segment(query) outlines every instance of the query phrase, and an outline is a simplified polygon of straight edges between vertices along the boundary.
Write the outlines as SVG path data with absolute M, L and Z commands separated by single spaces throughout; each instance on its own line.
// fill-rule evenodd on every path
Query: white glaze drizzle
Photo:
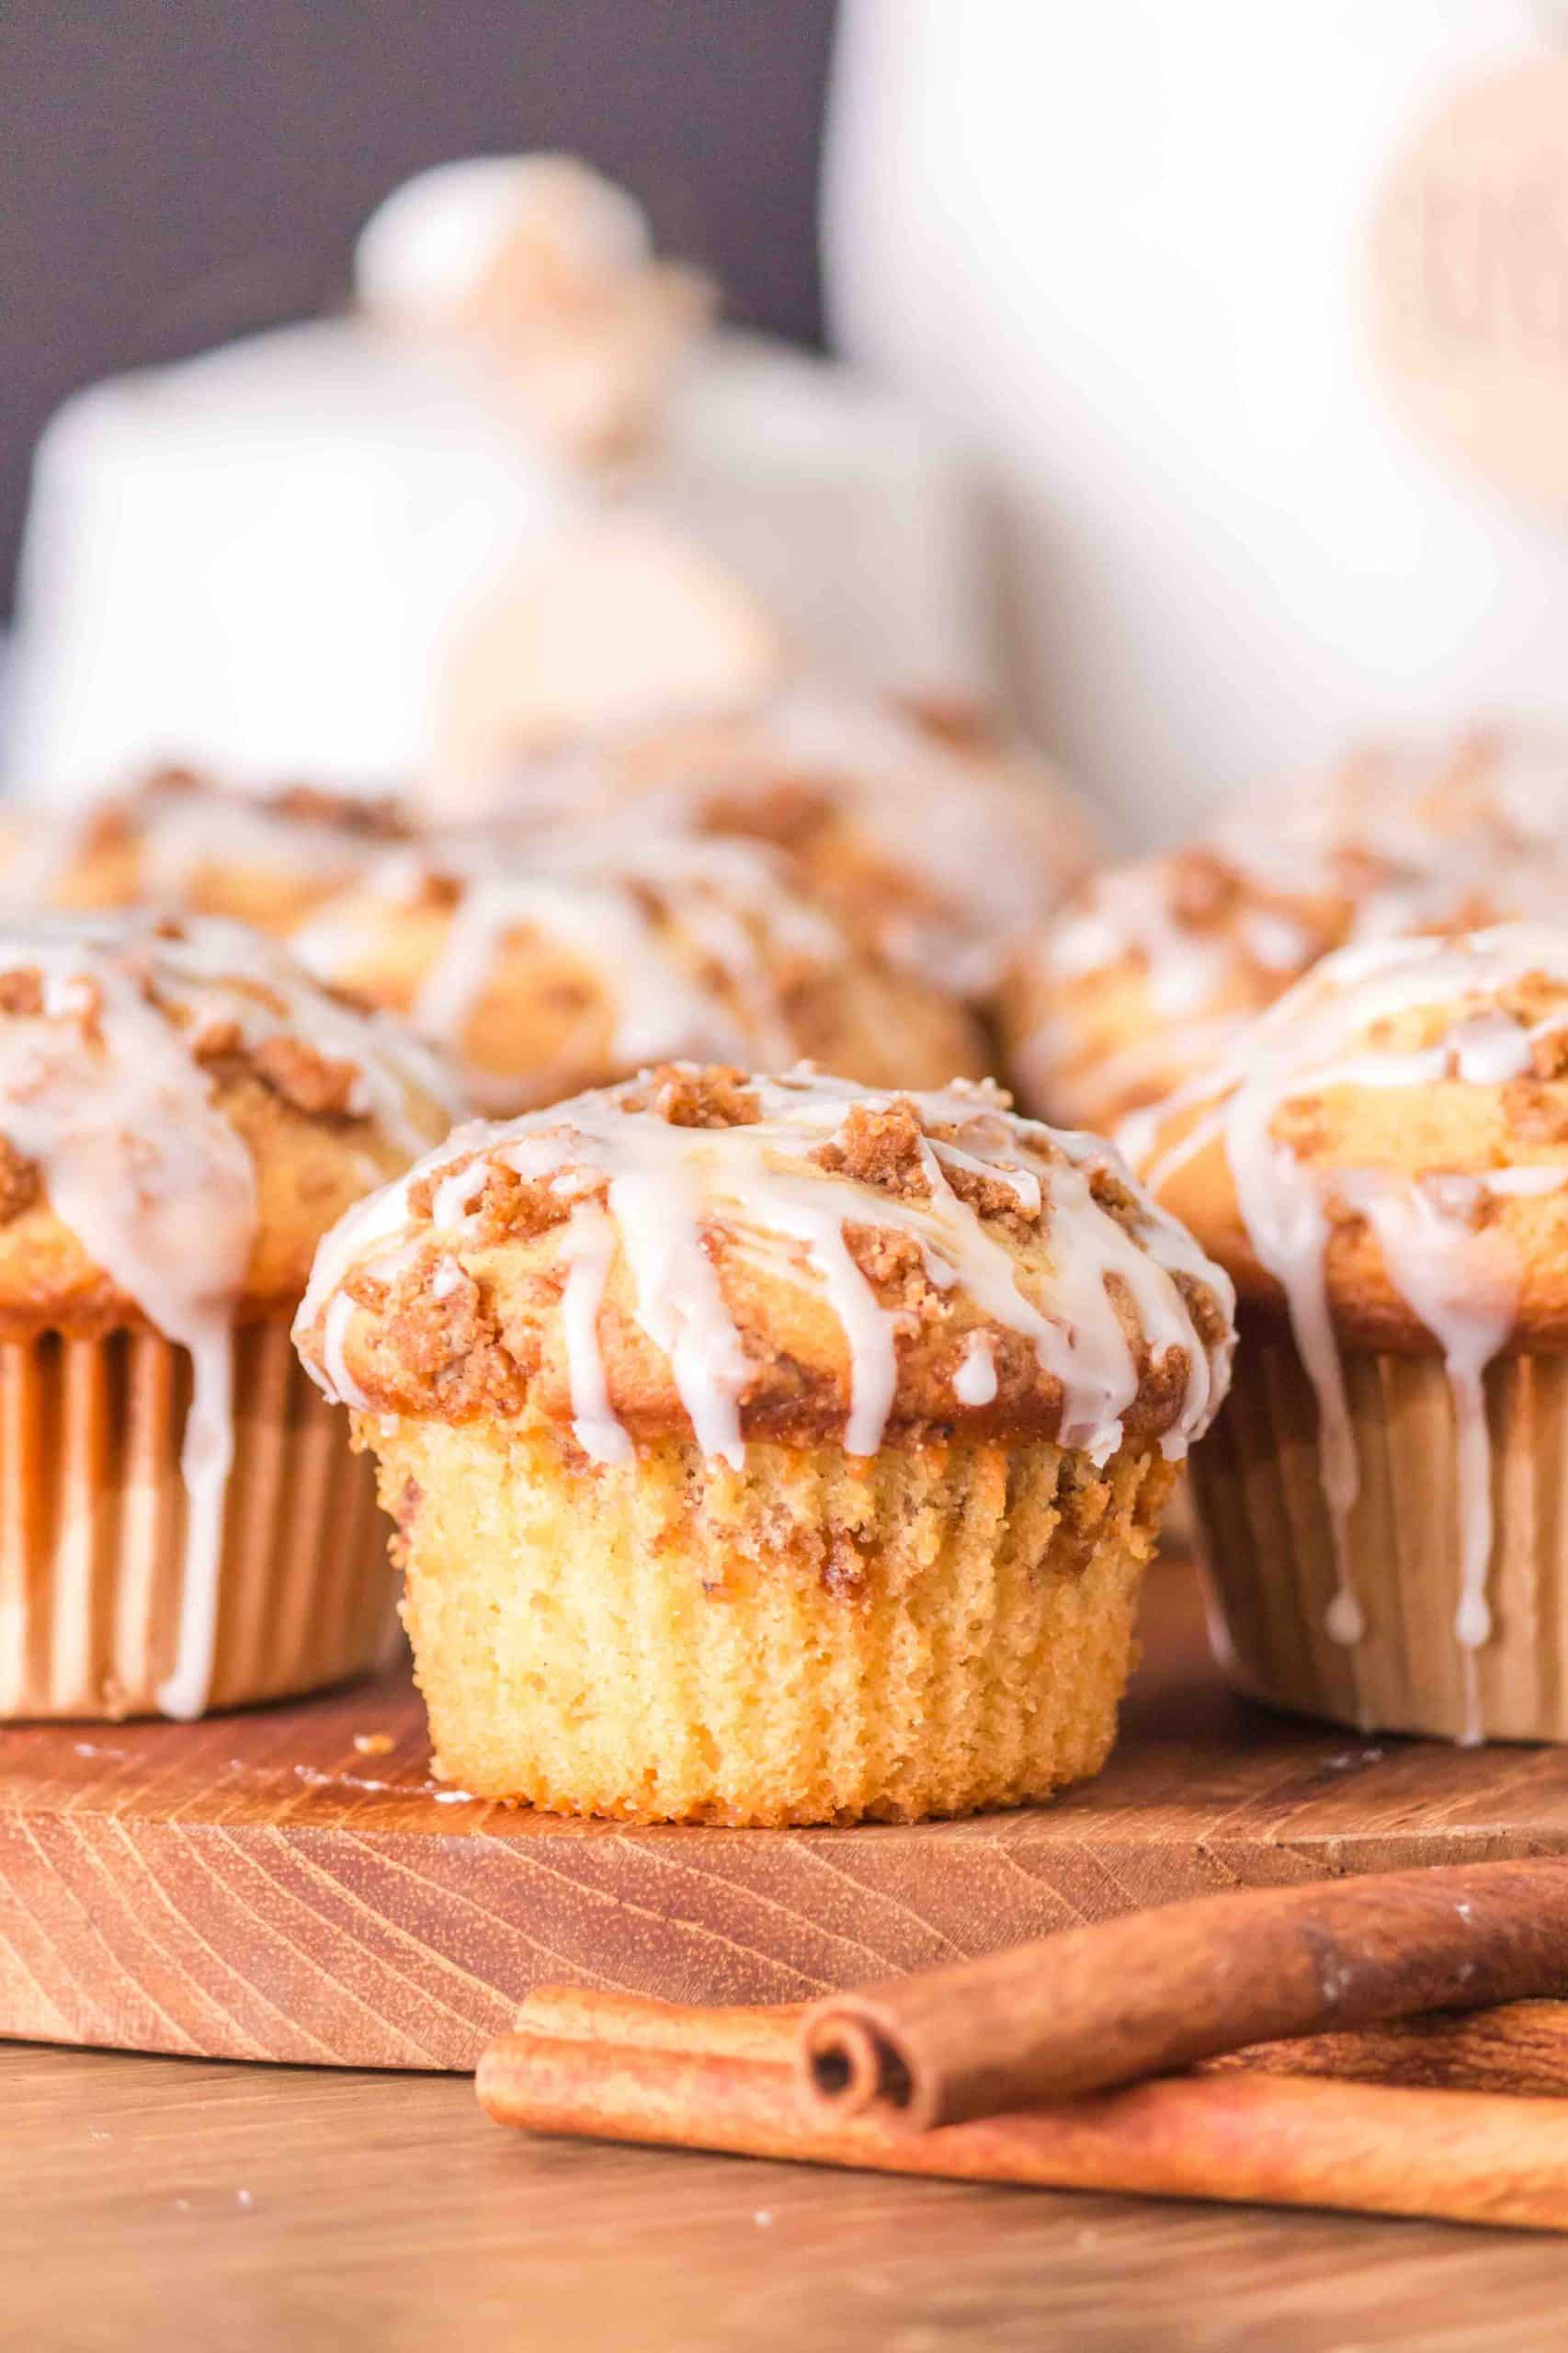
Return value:
M 916 886 L 921 904 L 872 911 L 883 951 L 964 995 L 994 987 L 1010 947 L 1074 888 L 1091 863 L 1086 819 L 1050 775 L 1015 752 L 964 754 L 892 704 L 813 677 L 800 680 L 744 717 L 696 735 L 688 750 L 677 728 L 668 743 L 643 734 L 557 755 L 523 769 L 508 787 L 507 817 L 522 828 L 580 824 L 585 813 L 624 825 L 629 800 L 665 835 L 709 830 L 712 797 L 741 809 L 750 800 L 766 803 L 781 780 L 806 783 L 823 795 L 858 837 Z M 636 777 L 652 753 L 663 781 L 639 784 Z
M 1092 884 L 1085 911 L 1069 916 L 1048 936 L 1046 953 L 1049 970 L 1061 980 L 1076 980 L 1132 956 L 1142 961 L 1151 1000 L 1161 1016 L 1173 1019 L 1200 1014 L 1210 1006 L 1233 962 L 1235 950 L 1226 933 L 1196 928 L 1181 917 L 1171 893 L 1175 862 L 1160 860 L 1108 870 Z
M 329 902 L 290 943 L 303 964 L 323 977 L 350 977 L 393 908 L 439 879 L 460 889 L 440 951 L 419 988 L 411 1017 L 421 1035 L 464 1066 L 468 1092 L 482 1108 L 549 1101 L 560 1091 L 551 1069 L 500 1075 L 476 1069 L 463 1052 L 471 1024 L 496 980 L 508 945 L 530 929 L 579 958 L 609 999 L 614 1027 L 609 1051 L 624 1069 L 680 1058 L 788 1065 L 797 1051 L 780 989 L 769 971 L 767 950 L 836 971 L 851 951 L 833 919 L 790 888 L 778 858 L 750 842 L 676 835 L 632 814 L 618 824 L 572 826 L 529 846 L 526 859 L 494 838 L 446 837 L 421 852 L 400 850 L 368 873 L 340 902 Z M 664 924 L 650 913 L 645 893 L 651 886 L 665 913 Z M 705 964 L 722 976 L 722 990 L 700 969 Z
M 1299 919 L 1275 910 L 1261 908 L 1250 910 L 1241 920 L 1240 932 L 1244 947 L 1254 961 L 1269 972 L 1295 975 L 1318 953 L 1318 935 Z
M 431 1296 L 438 1300 L 452 1296 L 460 1289 L 465 1279 L 460 1267 L 455 1260 L 449 1257 L 438 1265 L 431 1279 Z
M 1347 1204 L 1366 1216 L 1393 1281 L 1442 1347 L 1456 1425 L 1460 1580 L 1454 1626 L 1465 1678 L 1465 1741 L 1473 1745 L 1482 1735 L 1476 1652 L 1492 1637 L 1492 1617 L 1487 1592 L 1494 1536 L 1490 1446 L 1483 1382 L 1486 1367 L 1503 1347 L 1514 1324 L 1518 1295 L 1518 1270 L 1506 1249 L 1485 1248 L 1486 1235 L 1471 1233 L 1468 1220 L 1434 1197 L 1430 1188 L 1362 1178 L 1343 1183 L 1339 1188 Z
M 597 1338 L 597 1316 L 616 1249 L 616 1228 L 610 1216 L 585 1209 L 573 1222 L 561 1254 L 568 1274 L 562 1296 L 562 1315 L 572 1404 L 574 1433 L 585 1451 L 596 1461 L 613 1462 L 628 1460 L 631 1451 L 631 1441 L 609 1404 L 606 1373 Z
M 1299 1352 L 1318 1399 L 1322 1478 L 1336 1561 L 1336 1590 L 1325 1624 L 1331 1638 L 1354 1650 L 1367 1632 L 1354 1573 L 1351 1523 L 1360 1487 L 1355 1434 L 1327 1293 L 1325 1258 L 1336 1205 L 1366 1218 L 1391 1280 L 1442 1349 L 1454 1413 L 1459 1487 L 1460 1587 L 1453 1631 L 1463 1655 L 1466 1741 L 1482 1737 L 1476 1653 L 1491 1637 L 1488 1586 L 1494 1534 L 1484 1372 L 1513 1330 L 1523 1271 L 1505 1237 L 1475 1218 L 1484 1196 L 1528 1199 L 1568 1187 L 1568 1163 L 1470 1171 L 1427 1170 L 1410 1179 L 1382 1169 L 1305 1165 L 1272 1131 L 1277 1113 L 1291 1100 L 1343 1086 L 1381 1091 L 1444 1082 L 1495 1087 L 1531 1070 L 1535 1042 L 1568 1027 L 1568 1006 L 1529 1027 L 1485 1000 L 1539 973 L 1568 987 L 1568 934 L 1521 923 L 1458 939 L 1370 943 L 1332 955 L 1269 1010 L 1208 1074 L 1163 1108 L 1122 1127 L 1136 1164 L 1148 1163 L 1154 1126 L 1196 1105 L 1207 1106 L 1178 1142 L 1146 1167 L 1153 1188 L 1216 1138 L 1222 1139 L 1244 1228 L 1258 1260 L 1282 1286 Z M 1428 1008 L 1454 1015 L 1431 1042 L 1413 1050 L 1379 1048 L 1366 1038 L 1379 1022 Z
M 362 868 L 381 846 L 360 831 L 333 823 L 329 817 L 300 814 L 242 793 L 199 789 L 150 794 L 127 811 L 141 857 L 140 897 L 180 905 L 203 870 L 217 866 L 241 870 L 270 870 L 291 878 L 312 878 L 324 892 Z
M 1227 1279 L 1138 1188 L 1110 1146 L 1008 1115 L 984 1087 L 912 1095 L 922 1126 L 926 1197 L 894 1196 L 824 1167 L 812 1155 L 839 1134 L 855 1106 L 884 1110 L 898 1099 L 802 1070 L 780 1080 L 750 1080 L 762 1113 L 757 1122 L 715 1131 L 673 1126 L 651 1112 L 621 1108 L 622 1089 L 592 1094 L 499 1127 L 464 1131 L 456 1162 L 445 1149 L 413 1174 L 436 1177 L 429 1228 L 409 1219 L 407 1179 L 354 1209 L 322 1245 L 296 1331 L 303 1337 L 334 1309 L 348 1276 L 385 1271 L 389 1250 L 403 1258 L 423 1238 L 460 1249 L 491 1163 L 575 1199 L 563 1253 L 568 1271 L 563 1317 L 575 1436 L 597 1460 L 620 1460 L 626 1438 L 610 1413 L 596 1336 L 598 1307 L 615 1246 L 629 1268 L 637 1323 L 665 1357 L 698 1442 L 708 1455 L 744 1463 L 741 1402 L 753 1369 L 704 1241 L 709 1223 L 722 1223 L 741 1247 L 822 1290 L 846 1336 L 850 1371 L 846 1450 L 868 1456 L 880 1445 L 897 1394 L 899 1321 L 856 1263 L 846 1228 L 889 1229 L 915 1239 L 929 1281 L 977 1308 L 991 1327 L 1022 1336 L 1062 1391 L 1060 1439 L 1103 1464 L 1118 1448 L 1141 1375 L 1107 1285 L 1114 1277 L 1134 1305 L 1152 1361 L 1176 1351 L 1186 1368 L 1182 1404 L 1160 1443 L 1173 1460 L 1206 1427 L 1225 1389 L 1230 1341 L 1207 1350 L 1176 1277 L 1207 1284 L 1228 1316 L 1233 1298 Z M 978 1170 L 1011 1188 L 1024 1211 L 1040 1211 L 1051 1264 L 1033 1297 L 1010 1254 L 948 1181 L 947 1167 Z M 985 1351 L 967 1348 L 953 1386 L 959 1404 L 988 1403 L 997 1379 L 988 1333 Z M 1130 1188 L 1139 1205 L 1136 1235 L 1095 1198 L 1090 1181 L 1102 1169 Z M 327 1360 L 322 1385 L 339 1388 Z
M 794 685 L 758 718 L 757 730 L 789 772 L 823 777 L 856 823 L 890 859 L 916 875 L 931 896 L 933 918 L 911 922 L 904 957 L 961 994 L 982 992 L 994 982 L 1006 945 L 1058 902 L 1088 864 L 1085 824 L 1045 776 L 992 755 L 968 758 L 888 703 L 858 699 L 812 681 Z M 938 907 L 951 911 L 946 926 L 934 914 Z
M 961 1404 L 973 1408 L 982 1407 L 994 1400 L 998 1385 L 994 1346 L 989 1335 L 976 1331 L 967 1336 L 960 1365 L 953 1381 L 954 1392 Z
M 165 1714 L 192 1717 L 202 1711 L 212 1654 L 223 1504 L 233 1454 L 231 1302 L 243 1285 L 255 1231 L 254 1168 L 243 1141 L 210 1104 L 210 1086 L 165 1017 L 146 1001 L 133 970 L 107 946 L 46 935 L 42 926 L 8 932 L 0 948 L 5 970 L 37 970 L 42 979 L 44 1018 L 0 1023 L 0 1124 L 9 1142 L 38 1166 L 51 1206 L 123 1293 L 137 1303 L 155 1327 L 191 1354 L 194 1380 L 180 1459 L 188 1504 L 176 1657 L 156 1697 Z M 78 1023 L 91 1008 L 102 1046 L 95 1047 Z
M 0 908 L 26 915 L 53 903 L 74 868 L 90 854 L 97 827 L 109 822 L 124 825 L 136 863 L 136 901 L 180 910 L 204 869 L 225 868 L 240 872 L 270 870 L 284 877 L 317 881 L 323 894 L 342 888 L 370 861 L 387 857 L 385 846 L 355 826 L 335 823 L 329 814 L 303 814 L 258 797 L 202 785 L 161 790 L 155 784 L 130 799 L 110 795 L 66 812 L 21 802 L 15 812 L 16 835 L 8 854 L 0 854 Z
M 347 1325 L 353 1314 L 355 1303 L 346 1293 L 332 1300 L 323 1326 L 323 1353 L 334 1392 L 353 1407 L 364 1409 L 369 1402 L 358 1386 L 347 1366 L 344 1351 L 344 1341 Z
M 157 961 L 177 982 L 180 992 L 199 1011 L 210 998 L 213 1013 L 236 1017 L 247 1050 L 276 1035 L 296 1036 L 330 1059 L 351 1064 L 356 1074 L 348 1102 L 352 1115 L 373 1120 L 398 1148 L 414 1155 L 426 1148 L 426 1127 L 411 1107 L 417 1095 L 430 1096 L 455 1118 L 468 1106 L 447 1062 L 386 1013 L 343 1003 L 325 991 L 285 948 L 240 923 L 211 917 L 184 919 L 176 936 L 156 939 Z
M 1246 893 L 1267 892 L 1265 902 L 1187 914 L 1182 900 L 1187 861 L 1179 854 L 1160 856 L 1098 873 L 1018 968 L 1025 990 L 1043 1009 L 1014 1050 L 1035 1098 L 1069 1106 L 1078 1093 L 1096 1108 L 1159 1085 L 1167 1070 L 1210 1063 L 1217 1040 L 1241 1017 L 1225 1009 L 1250 999 L 1249 965 L 1282 983 L 1312 967 L 1336 932 L 1346 945 L 1455 930 L 1479 903 L 1506 919 L 1554 918 L 1562 895 L 1551 847 L 1568 813 L 1568 745 L 1550 756 L 1522 741 L 1477 749 L 1471 742 L 1359 755 L 1324 788 L 1285 797 L 1263 822 L 1252 803 L 1220 822 L 1198 848 Z M 1062 1010 L 1064 993 L 1131 960 L 1140 965 L 1158 1028 L 1079 1073 L 1083 1048 L 1076 1023 Z
M 0 940 L 0 971 L 39 974 L 43 1014 L 0 1019 L 0 1133 L 38 1168 L 50 1207 L 123 1296 L 192 1358 L 193 1390 L 180 1455 L 187 1507 L 176 1659 L 156 1697 L 165 1714 L 193 1718 L 206 1704 L 214 1649 L 225 1497 L 233 1452 L 233 1310 L 247 1275 L 257 1220 L 255 1174 L 248 1147 L 215 1104 L 213 1081 L 189 1051 L 210 1016 L 234 1023 L 246 1048 L 287 1030 L 352 1058 L 368 1109 L 391 1114 L 415 1150 L 428 1141 L 409 1118 L 408 1097 L 421 1079 L 378 1027 L 331 1004 L 269 944 L 231 924 L 192 921 L 176 937 L 161 936 L 146 917 L 42 918 L 7 925 Z M 183 1032 L 163 1006 L 177 1006 L 190 1017 Z M 161 1002 L 149 1001 L 146 980 L 155 983 Z
M 1483 856 L 1492 850 L 1557 849 L 1568 814 L 1568 738 L 1541 728 L 1472 728 L 1457 734 L 1364 746 L 1350 756 L 1321 789 L 1303 797 L 1290 831 L 1322 839 L 1358 839 L 1367 848 L 1398 865 L 1429 862 L 1436 844 Z
M 613 1053 L 628 1066 L 687 1052 L 732 1059 L 741 1049 L 740 1034 L 712 994 L 698 986 L 666 950 L 656 930 L 629 889 L 516 877 L 474 884 L 463 892 L 440 956 L 416 997 L 413 1017 L 422 1034 L 458 1051 L 478 1006 L 494 980 L 502 951 L 518 933 L 531 927 L 580 959 L 606 987 L 614 1009 Z M 483 1092 L 484 1080 L 470 1067 L 472 1091 Z M 548 1074 L 537 1081 L 537 1091 L 549 1096 Z M 498 1083 L 515 1096 L 518 1082 Z

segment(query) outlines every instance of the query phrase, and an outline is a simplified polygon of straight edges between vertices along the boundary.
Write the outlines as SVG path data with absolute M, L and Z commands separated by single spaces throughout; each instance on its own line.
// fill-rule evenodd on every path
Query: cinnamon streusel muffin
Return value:
M 181 769 L 151 776 L 133 790 L 104 797 L 71 813 L 13 804 L 0 818 L 0 909 L 86 911 L 148 905 L 165 911 L 233 917 L 276 936 L 287 936 L 324 900 L 340 892 L 409 831 L 392 802 L 324 794 L 302 786 L 261 796 L 225 790 Z
M 990 1086 L 892 1096 L 803 1073 L 776 1081 L 683 1063 L 502 1126 L 470 1128 L 346 1220 L 324 1244 L 295 1334 L 307 1364 L 350 1406 L 402 1534 L 406 1616 L 441 1771 L 473 1791 L 573 1813 L 742 1824 L 916 1818 L 1040 1798 L 1103 1763 L 1129 1665 L 1136 1594 L 1175 1466 L 1224 1393 L 1232 1332 L 1228 1281 L 1136 1188 L 1110 1148 L 1016 1119 Z
M 1358 940 L 1469 929 L 1554 908 L 1568 900 L 1560 841 L 1568 815 L 1568 748 L 1540 738 L 1471 733 L 1437 747 L 1363 747 L 1324 779 L 1280 791 L 1276 806 L 1244 806 L 1200 843 L 1107 870 L 1087 881 L 1060 915 L 1014 948 L 998 997 L 1004 1064 L 1028 1107 L 1044 1116 L 1111 1131 L 1130 1113 L 1156 1103 L 1213 1063 L 1244 1026 L 1329 951 Z
M 491 1113 L 517 1111 L 625 1076 L 649 1063 L 688 1054 L 783 1068 L 804 1057 L 844 1070 L 871 1085 L 935 1085 L 984 1072 L 988 1051 L 971 1014 L 944 990 L 889 963 L 851 923 L 805 892 L 783 855 L 756 842 L 673 835 L 630 813 L 614 824 L 564 828 L 528 845 L 438 839 L 394 855 L 316 914 L 293 940 L 294 951 L 316 972 L 401 1014 L 461 1067 L 472 1102 Z
M 1239 1679 L 1265 1699 L 1346 1722 L 1460 1738 L 1568 1739 L 1568 1532 L 1561 1508 L 1568 1451 L 1568 926 L 1515 925 L 1456 939 L 1371 944 L 1337 952 L 1288 994 L 1160 1121 L 1147 1154 L 1147 1181 L 1233 1275 L 1240 1295 L 1241 1374 L 1194 1469 L 1192 1485 Z
M 8 925 L 0 939 L 0 1718 L 197 1714 L 214 1707 L 302 1691 L 366 1667 L 382 1647 L 390 1606 L 371 1485 L 292 1357 L 288 1333 L 320 1234 L 359 1196 L 405 1165 L 450 1125 L 432 1057 L 384 1017 L 350 1011 L 258 935 L 222 921 L 64 916 Z
M 971 999 L 987 1000 L 1001 975 L 1009 946 L 1049 915 L 1088 871 L 1096 848 L 1086 811 L 1046 764 L 1001 735 L 968 706 L 903 705 L 802 680 L 733 716 L 653 726 L 565 750 L 517 771 L 497 820 L 528 842 L 562 823 L 643 809 L 664 827 L 759 839 L 787 852 L 814 893 L 872 934 L 888 958 Z

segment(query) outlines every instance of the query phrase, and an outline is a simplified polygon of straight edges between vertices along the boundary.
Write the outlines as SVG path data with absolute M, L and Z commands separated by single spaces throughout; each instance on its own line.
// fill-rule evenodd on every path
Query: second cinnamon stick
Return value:
M 1235 2075 L 1166 2080 L 914 2136 L 869 2116 L 835 2123 L 808 2113 L 784 2064 L 710 2052 L 524 2032 L 501 2037 L 483 2056 L 475 2084 L 480 2103 L 496 2122 L 531 2131 L 988 2183 L 1326 2208 L 1562 2231 L 1568 2228 L 1568 2113 L 1561 2102 Z
M 1543 1859 L 1415 1870 L 1201 1899 L 1055 1936 L 990 1957 L 823 2001 L 806 2014 L 800 2038 L 801 2081 L 810 2108 L 823 2120 L 868 2113 L 917 2131 L 1164 2075 L 1249 2044 L 1353 2029 L 1430 2010 L 1462 2010 L 1568 1992 L 1568 1860 Z
M 641 1995 L 547 1983 L 529 1991 L 514 2023 L 517 2033 L 586 2043 L 596 2042 L 716 2057 L 765 2060 L 789 2067 L 806 2006 L 798 2002 L 772 2005 L 687 2006 Z
M 1517 2001 L 1477 2012 L 1424 2014 L 1346 2031 L 1254 2045 L 1199 2063 L 1205 2072 L 1307 2075 L 1410 2087 L 1491 2092 L 1550 2097 L 1568 2096 L 1568 2001 Z M 689 2006 L 610 1990 L 546 1984 L 529 1992 L 515 2022 L 518 2032 L 532 2037 L 674 2052 L 686 2057 L 745 2058 L 790 2066 L 806 2006 L 799 2002 L 763 2006 Z

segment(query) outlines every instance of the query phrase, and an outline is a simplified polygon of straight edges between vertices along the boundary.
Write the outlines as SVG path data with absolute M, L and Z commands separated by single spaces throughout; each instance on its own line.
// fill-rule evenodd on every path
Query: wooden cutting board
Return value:
M 1568 1749 L 1460 1751 L 1389 1737 L 1376 1742 L 1265 1713 L 1231 1696 L 1208 1658 L 1196 1580 L 1184 1563 L 1166 1563 L 1150 1581 L 1143 1665 L 1127 1706 L 1120 1745 L 1104 1775 L 1051 1806 L 946 1824 L 790 1832 L 625 1827 L 557 1820 L 459 1797 L 429 1780 L 423 1716 L 405 1679 L 366 1685 L 310 1703 L 179 1725 L 30 1727 L 0 1731 L 0 2034 L 210 2056 L 402 2068 L 468 2069 L 535 1981 L 562 1978 L 699 2001 L 788 1999 L 990 1949 L 1064 1926 L 1195 1893 L 1410 1864 L 1568 1849 Z

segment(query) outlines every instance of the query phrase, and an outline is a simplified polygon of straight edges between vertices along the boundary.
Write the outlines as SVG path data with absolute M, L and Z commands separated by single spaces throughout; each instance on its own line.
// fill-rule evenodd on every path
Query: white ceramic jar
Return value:
M 846 0 L 835 89 L 826 204 L 831 301 L 842 347 L 968 434 L 992 465 L 1002 513 L 1014 684 L 1028 717 L 1136 835 L 1173 835 L 1229 790 L 1321 756 L 1358 729 L 1495 712 L 1568 717 L 1568 518 L 1529 506 L 1464 456 L 1429 439 L 1377 369 L 1367 327 L 1370 224 L 1383 187 L 1424 120 L 1488 76 L 1552 60 L 1555 16 L 1522 0 L 1097 0 L 1094 7 L 1056 0 Z M 1552 282 L 1568 301 L 1567 222 Z

